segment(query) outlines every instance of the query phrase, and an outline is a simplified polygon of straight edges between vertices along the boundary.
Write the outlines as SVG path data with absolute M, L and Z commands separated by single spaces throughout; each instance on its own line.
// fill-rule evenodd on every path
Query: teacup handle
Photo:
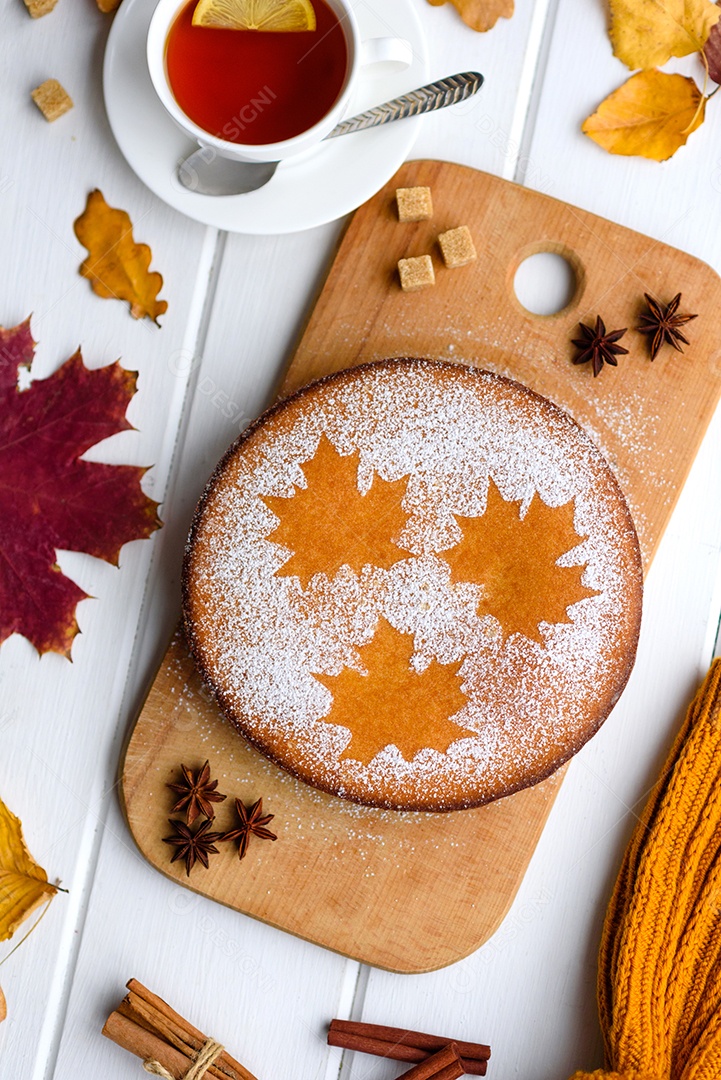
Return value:
M 389 37 L 378 37 L 368 39 L 362 42 L 360 56 L 361 66 L 365 69 L 370 69 L 370 74 L 377 74 L 381 75 L 397 73 L 410 67 L 413 61 L 413 49 L 410 41 L 401 38 Z

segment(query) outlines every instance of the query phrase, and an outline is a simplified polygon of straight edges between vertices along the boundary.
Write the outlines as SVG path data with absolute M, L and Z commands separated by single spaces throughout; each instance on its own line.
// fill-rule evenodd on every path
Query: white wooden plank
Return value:
M 412 158 L 439 158 L 473 166 L 510 179 L 514 178 L 522 145 L 523 133 L 550 0 L 518 0 L 513 18 L 499 20 L 491 32 L 481 34 L 471 31 L 462 21 L 450 3 L 438 8 L 422 7 L 420 11 L 430 46 L 430 79 L 466 70 L 479 70 L 486 78 L 482 90 L 468 101 L 428 117 L 424 120 L 412 154 Z M 544 178 L 539 175 L 536 179 L 541 186 Z

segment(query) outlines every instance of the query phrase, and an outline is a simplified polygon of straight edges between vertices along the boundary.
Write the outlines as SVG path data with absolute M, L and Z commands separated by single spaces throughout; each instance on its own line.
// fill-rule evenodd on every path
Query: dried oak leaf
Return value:
M 480 32 L 484 32 L 492 28 L 500 17 L 509 18 L 514 14 L 514 0 L 450 0 L 458 11 L 465 23 L 473 29 Z M 428 0 L 432 6 L 440 6 L 449 0 Z
M 17 928 L 36 908 L 56 894 L 57 888 L 48 882 L 46 873 L 32 858 L 23 840 L 21 822 L 0 799 L 0 942 L 9 939 Z
M 582 131 L 610 153 L 629 156 L 638 155 L 658 161 L 668 160 L 687 140 L 688 136 L 700 126 L 704 119 L 706 101 L 692 78 L 653 70 L 639 72 L 605 99 L 598 108 L 582 125 Z
M 130 540 L 147 537 L 160 525 L 155 502 L 142 492 L 140 484 L 145 468 L 81 461 L 79 456 L 100 440 L 131 427 L 124 414 L 135 391 L 136 375 L 115 364 L 95 370 L 86 369 L 79 351 L 54 374 L 22 391 L 17 387 L 18 370 L 31 364 L 34 344 L 28 320 L 11 330 L 0 329 L 0 522 L 0 643 L 15 632 L 24 636 L 42 653 L 53 651 L 68 655 L 78 628 L 75 616 L 76 604 L 87 595 L 60 571 L 55 557 L 58 549 L 84 552 L 116 565 L 121 547 Z
M 718 22 L 721 11 L 711 0 L 646 0 L 610 0 L 611 16 L 610 33 L 614 54 L 631 69 L 649 69 L 663 65 L 672 57 L 682 57 L 699 51 L 704 47 L 712 27 Z
M 160 273 L 148 271 L 152 255 L 148 245 L 134 243 L 130 217 L 125 211 L 109 207 L 101 193 L 97 188 L 88 197 L 85 212 L 74 222 L 74 231 L 81 244 L 87 248 L 89 256 L 80 267 L 80 274 L 89 279 L 96 294 L 104 298 L 115 298 L 129 302 L 132 316 L 138 319 L 147 316 L 157 323 L 158 317 L 167 310 L 167 302 L 156 298 L 164 282 Z

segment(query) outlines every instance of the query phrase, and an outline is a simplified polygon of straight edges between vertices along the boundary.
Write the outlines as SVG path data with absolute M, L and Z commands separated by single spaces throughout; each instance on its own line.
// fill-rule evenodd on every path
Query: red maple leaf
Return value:
M 102 464 L 78 459 L 94 444 L 118 432 L 133 428 L 124 415 L 136 388 L 136 375 L 115 364 L 93 371 L 85 367 L 79 350 L 53 375 L 21 391 L 17 386 L 19 368 L 31 365 L 34 347 L 28 320 L 11 330 L 0 329 L 0 600 L 0 643 L 15 632 L 24 636 L 42 653 L 53 651 L 69 655 L 72 642 L 79 629 L 75 616 L 76 605 L 88 595 L 60 572 L 55 554 L 60 549 L 84 552 L 116 565 L 121 547 L 130 540 L 149 536 L 160 524 L 156 510 L 158 504 L 143 493 L 140 484 L 145 468 Z

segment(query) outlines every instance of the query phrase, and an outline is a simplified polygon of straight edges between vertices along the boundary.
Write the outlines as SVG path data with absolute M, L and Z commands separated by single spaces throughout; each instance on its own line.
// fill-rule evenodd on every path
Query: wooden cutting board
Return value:
M 646 568 L 650 563 L 721 393 L 721 355 L 714 328 L 721 301 L 721 280 L 709 267 L 684 253 L 565 204 L 469 168 L 441 162 L 408 162 L 382 192 L 355 213 L 281 389 L 284 396 L 314 378 L 366 361 L 392 356 L 426 356 L 481 366 L 519 380 L 566 408 L 596 439 L 618 475 L 637 524 Z M 561 772 L 534 788 L 479 809 L 443 815 L 401 814 L 355 806 L 300 784 L 250 748 L 221 718 L 199 679 L 180 637 L 174 638 L 126 749 L 121 788 L 129 826 L 142 852 L 161 872 L 198 892 L 304 938 L 376 966 L 402 972 L 420 972 L 445 966 L 476 950 L 497 928 L 513 900 L 560 786 Z M 172 797 L 165 784 L 177 777 L 179 762 L 198 768 L 207 757 L 223 791 L 248 803 L 262 796 L 279 841 L 253 841 L 242 864 L 227 843 L 206 871 L 197 866 L 189 880 L 164 843 Z M 600 313 L 608 328 L 635 327 L 644 309 L 644 291 L 666 302 L 682 292 L 682 309 L 700 314 L 686 329 L 691 344 L 682 356 L 667 345 L 651 364 L 647 339 L 631 328 L 622 341 L 630 353 L 594 380 L 590 367 L 571 364 L 579 319 L 591 324 Z M 577 292 L 566 310 L 548 318 L 529 314 L 516 299 L 512 280 L 521 261 L 540 250 L 560 253 L 576 273 Z M 444 268 L 436 243 L 439 232 L 463 224 L 470 228 L 479 256 L 473 264 L 454 270 Z M 396 186 L 430 185 L 434 204 L 433 221 L 400 225 L 393 198 Z M 436 286 L 404 295 L 397 281 L 398 258 L 431 253 L 436 272 Z M 218 807 L 218 829 L 232 827 L 231 799 Z

